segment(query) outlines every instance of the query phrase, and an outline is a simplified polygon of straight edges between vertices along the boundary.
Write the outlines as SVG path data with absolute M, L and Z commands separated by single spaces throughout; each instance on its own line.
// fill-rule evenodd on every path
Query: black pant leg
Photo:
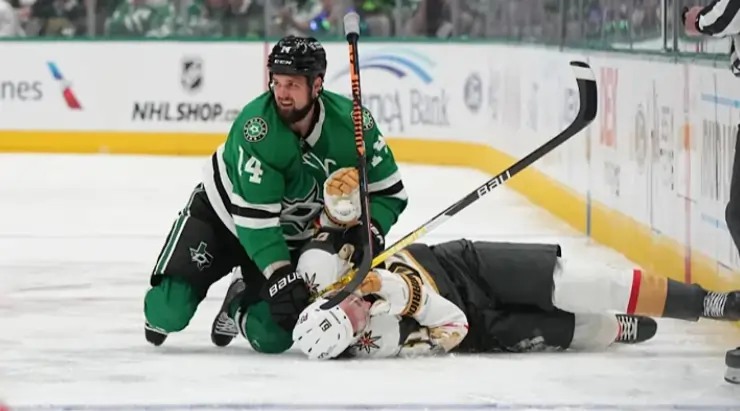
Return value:
M 740 250 L 740 160 L 740 126 L 737 132 L 730 187 L 730 198 L 725 210 L 725 217 L 729 232 L 738 250 Z
M 151 275 L 151 285 L 156 286 L 161 280 L 162 276 L 175 276 L 183 278 L 194 287 L 200 296 L 204 297 L 211 285 L 230 273 L 235 266 L 242 266 L 242 272 L 246 279 L 257 274 L 262 275 L 243 249 L 234 235 L 225 227 L 212 208 L 202 185 L 198 184 L 192 193 L 186 205 L 179 213 L 166 239 Z
M 561 310 L 547 311 L 528 306 L 521 307 L 507 307 L 500 310 L 486 312 L 482 313 L 484 332 L 479 333 L 476 351 L 481 352 L 524 352 L 565 350 L 570 346 L 575 328 L 575 318 L 573 314 Z
M 469 265 L 476 268 L 476 276 L 481 283 L 481 288 L 487 291 L 491 301 L 497 306 L 514 305 L 528 305 L 545 310 L 554 310 L 552 299 L 552 294 L 554 287 L 554 271 L 557 259 L 560 255 L 560 247 L 555 244 L 539 244 L 488 242 L 478 241 L 473 243 L 476 264 Z

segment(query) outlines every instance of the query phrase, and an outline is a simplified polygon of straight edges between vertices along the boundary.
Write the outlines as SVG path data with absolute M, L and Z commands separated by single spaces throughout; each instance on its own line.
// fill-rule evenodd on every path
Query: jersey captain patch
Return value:
M 268 131 L 268 127 L 267 123 L 263 118 L 259 117 L 255 117 L 248 120 L 244 125 L 243 132 L 245 140 L 252 143 L 261 141 L 267 135 Z

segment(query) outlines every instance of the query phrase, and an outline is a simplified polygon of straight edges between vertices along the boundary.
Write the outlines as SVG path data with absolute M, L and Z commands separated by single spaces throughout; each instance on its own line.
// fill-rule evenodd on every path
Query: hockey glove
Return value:
M 371 315 L 387 314 L 414 317 L 421 314 L 427 301 L 425 288 L 420 278 L 414 275 L 398 274 L 382 269 L 376 269 L 369 273 L 361 285 L 360 290 L 363 295 L 374 294 L 382 298 L 374 303 L 370 311 Z
M 385 240 L 383 234 L 377 227 L 377 225 L 374 220 L 371 220 L 370 230 L 371 236 L 371 244 L 373 257 L 377 256 L 381 252 L 385 249 Z M 366 234 L 364 227 L 360 224 L 359 224 L 352 227 L 347 230 L 347 237 L 356 248 L 362 242 L 363 238 Z
M 363 256 L 363 250 L 360 246 L 363 242 L 366 235 L 366 231 L 360 223 L 354 226 L 345 230 L 342 236 L 343 240 L 352 245 L 354 250 L 350 258 L 350 260 L 355 267 L 359 265 Z M 370 227 L 372 256 L 373 258 L 385 249 L 385 240 L 383 234 L 377 227 L 373 220 Z
M 372 252 L 374 257 L 381 253 L 381 252 L 385 250 L 385 240 L 384 236 L 381 231 L 377 227 L 377 225 L 374 220 L 371 220 L 371 224 L 370 229 L 372 237 Z
M 285 266 L 276 270 L 267 281 L 261 293 L 261 298 L 268 303 L 273 320 L 281 327 L 287 331 L 292 331 L 298 319 L 299 315 L 305 307 L 309 305 L 309 292 L 305 282 L 295 271 L 292 266 Z
M 324 211 L 319 219 L 322 226 L 346 227 L 350 227 L 358 223 L 361 215 L 361 205 L 359 189 L 359 177 L 357 168 L 348 167 L 337 170 L 330 174 L 324 184 L 323 192 L 324 200 Z

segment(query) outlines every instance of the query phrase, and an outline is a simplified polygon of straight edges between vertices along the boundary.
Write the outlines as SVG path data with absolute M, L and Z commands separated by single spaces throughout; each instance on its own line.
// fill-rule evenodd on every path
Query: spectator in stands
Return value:
M 175 30 L 175 10 L 173 4 L 166 0 L 124 0 L 119 5 L 105 23 L 105 35 L 114 37 L 118 36 L 137 37 L 164 37 L 172 35 Z
M 453 31 L 453 27 L 451 15 L 451 10 L 447 1 L 443 0 L 421 0 L 418 5 L 412 17 L 406 23 L 403 35 L 449 38 Z
M 223 20 L 225 19 L 226 7 L 226 2 L 223 0 L 194 0 L 185 10 L 184 15 L 178 25 L 177 34 L 182 36 L 213 37 L 221 37 L 223 34 Z
M 225 0 L 228 4 L 228 9 L 224 26 L 224 36 L 230 36 L 262 38 L 266 35 L 265 4 L 274 0 Z
M 82 3 L 77 0 L 36 0 L 31 7 L 31 17 L 38 20 L 40 24 L 38 35 L 43 36 L 59 36 L 70 37 L 85 34 L 85 22 L 86 12 Z
M 317 1 L 313 0 L 301 1 L 300 0 L 285 7 L 278 12 L 278 17 L 287 34 L 293 34 L 299 36 L 305 36 L 309 35 L 315 37 L 338 36 L 343 34 L 343 24 L 342 20 L 345 13 L 348 9 L 344 4 L 345 0 L 321 0 Z
M 354 9 L 361 15 L 362 35 L 382 37 L 389 37 L 394 33 L 392 16 L 396 7 L 396 0 L 354 0 Z
M 231 37 L 264 36 L 264 4 L 250 0 L 194 0 L 186 9 L 178 24 L 177 34 L 184 36 L 213 37 Z
M 21 27 L 16 8 L 12 6 L 8 0 L 0 0 L 0 37 L 21 37 L 25 36 L 25 32 Z

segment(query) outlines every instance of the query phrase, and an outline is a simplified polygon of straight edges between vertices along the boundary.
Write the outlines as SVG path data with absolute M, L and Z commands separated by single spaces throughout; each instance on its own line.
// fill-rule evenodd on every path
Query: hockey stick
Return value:
M 328 309 L 337 305 L 353 292 L 360 285 L 367 275 L 371 267 L 372 251 L 372 243 L 370 225 L 369 201 L 367 177 L 367 164 L 364 140 L 362 106 L 359 62 L 358 58 L 359 22 L 360 16 L 355 12 L 350 12 L 344 16 L 344 27 L 349 49 L 350 72 L 353 106 L 352 115 L 358 163 L 359 184 L 361 207 L 361 220 L 365 230 L 362 246 L 362 258 L 358 267 L 351 279 L 346 283 L 344 287 L 328 299 L 328 301 L 321 305 L 321 309 Z
M 504 171 L 493 177 L 475 190 L 398 241 L 376 256 L 372 261 L 372 267 L 376 267 L 394 254 L 402 250 L 415 241 L 476 201 L 517 174 L 588 126 L 595 118 L 597 110 L 597 88 L 594 75 L 589 65 L 579 61 L 571 61 L 570 65 L 576 77 L 579 93 L 580 106 L 576 118 L 565 130 Z M 338 281 L 324 289 L 320 295 L 344 285 L 343 291 L 351 291 L 361 284 L 368 272 L 357 270 L 360 275 L 350 272 L 344 276 Z

